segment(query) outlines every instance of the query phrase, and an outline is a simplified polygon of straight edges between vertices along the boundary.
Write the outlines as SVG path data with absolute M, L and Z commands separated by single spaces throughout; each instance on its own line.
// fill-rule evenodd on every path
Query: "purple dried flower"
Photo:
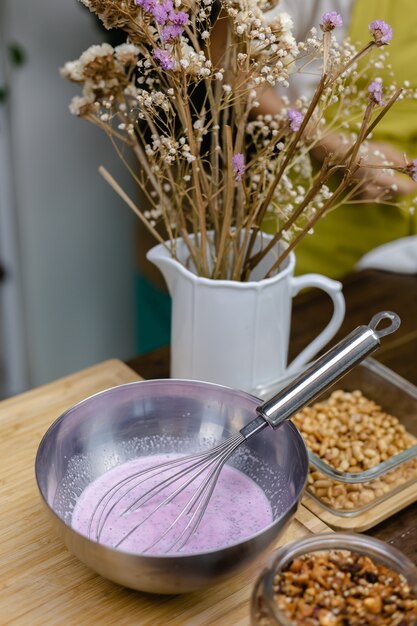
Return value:
M 137 5 L 142 7 L 145 12 L 147 12 L 152 13 L 156 4 L 156 0 L 136 0 Z
M 381 20 L 375 20 L 369 24 L 368 28 L 377 46 L 381 46 L 387 44 L 391 41 L 393 37 L 393 33 L 392 29 L 385 21 Z
M 167 3 L 162 3 L 156 2 L 154 7 L 152 13 L 156 21 L 160 25 L 165 25 L 167 21 L 171 20 L 171 12 L 169 7 L 163 6 Z
M 382 90 L 382 86 L 381 82 L 377 81 L 374 81 L 369 84 L 368 90 L 370 94 L 371 101 L 379 105 L 384 107 L 385 103 L 382 99 L 383 94 Z
M 182 11 L 175 13 L 173 0 L 164 0 L 161 2 L 157 0 L 136 0 L 136 3 L 140 6 L 147 12 L 152 14 L 156 22 L 161 26 L 163 26 L 161 38 L 164 43 L 175 38 L 182 34 L 183 28 L 188 22 L 189 18 L 188 14 Z
M 232 157 L 232 161 L 233 171 L 236 175 L 236 181 L 240 182 L 245 171 L 244 157 L 242 153 L 237 153 Z
M 410 176 L 413 181 L 417 182 L 417 158 L 408 163 L 405 169 L 405 172 Z
M 172 16 L 171 20 L 175 25 L 179 25 L 184 26 L 188 24 L 189 15 L 185 12 L 181 11 L 177 13 L 176 13 Z
M 335 11 L 331 11 L 323 14 L 320 23 L 320 27 L 323 32 L 328 32 L 333 30 L 337 27 L 343 27 L 343 20 L 340 14 Z
M 161 4 L 169 15 L 170 19 L 175 15 L 175 12 L 173 0 L 162 0 L 162 2 Z
M 159 62 L 161 66 L 164 70 L 170 70 L 174 69 L 175 65 L 175 60 L 170 55 L 168 51 L 158 48 L 154 49 L 154 56 Z
M 156 2 L 154 8 L 152 12 L 154 17 L 158 24 L 162 25 L 166 25 L 168 22 L 172 22 L 174 19 L 176 14 L 174 9 L 173 0 L 163 0 L 163 2 Z
M 168 24 L 163 27 L 161 33 L 161 38 L 162 42 L 166 43 L 171 41 L 175 39 L 181 35 L 183 31 L 183 26 L 175 24 Z
M 290 123 L 290 129 L 296 133 L 299 129 L 304 118 L 304 116 L 298 111 L 294 109 L 289 109 L 287 113 L 287 117 Z

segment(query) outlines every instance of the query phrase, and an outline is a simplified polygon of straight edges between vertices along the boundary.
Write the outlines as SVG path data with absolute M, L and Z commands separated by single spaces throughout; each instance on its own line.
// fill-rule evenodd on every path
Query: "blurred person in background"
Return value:
M 306 237 L 297 248 L 297 273 L 318 272 L 333 277 L 340 277 L 353 270 L 364 254 L 382 244 L 417 233 L 417 221 L 413 208 L 413 200 L 417 194 L 417 183 L 402 174 L 391 175 L 380 170 L 363 167 L 360 174 L 367 180 L 361 196 L 364 203 L 343 205 L 331 212 L 317 223 L 313 234 Z M 390 71 L 398 85 L 406 85 L 413 89 L 417 88 L 417 71 L 413 60 L 417 58 L 417 6 L 415 0 L 321 0 L 281 0 L 273 12 L 288 12 L 294 23 L 293 35 L 297 41 L 305 40 L 312 26 L 318 28 L 322 15 L 330 11 L 335 11 L 342 17 L 343 25 L 335 34 L 339 40 L 349 36 L 353 44 L 366 44 L 369 39 L 368 25 L 377 18 L 383 20 L 391 26 L 394 34 L 392 45 L 383 48 L 389 52 L 388 61 L 379 71 L 379 77 L 387 86 L 391 81 Z M 404 165 L 404 153 L 410 159 L 417 157 L 417 99 L 406 98 L 396 103 L 373 132 L 365 163 L 379 165 L 384 159 L 398 166 Z M 319 76 L 316 72 L 305 72 L 293 76 L 286 94 L 292 103 L 300 96 L 311 97 L 317 84 Z M 272 89 L 261 96 L 257 114 L 275 114 L 283 104 L 277 92 Z M 336 154 L 342 147 L 340 134 L 335 133 L 324 140 L 315 155 L 320 162 L 326 154 Z M 390 188 L 385 204 L 379 200 L 382 190 Z M 396 202 L 401 203 L 401 208 L 391 205 Z

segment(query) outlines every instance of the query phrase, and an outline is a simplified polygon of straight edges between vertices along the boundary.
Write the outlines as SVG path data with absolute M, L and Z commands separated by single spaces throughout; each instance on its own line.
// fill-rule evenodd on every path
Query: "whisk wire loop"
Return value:
M 238 435 L 232 440 L 228 440 L 227 446 L 222 447 L 222 452 L 210 461 L 209 465 L 213 465 L 213 461 L 216 462 L 210 471 L 204 482 L 200 484 L 197 490 L 177 517 L 164 532 L 161 536 L 154 541 L 146 550 L 145 552 L 149 551 L 164 539 L 168 534 L 178 523 L 183 516 L 190 513 L 194 507 L 194 512 L 184 528 L 174 542 L 165 549 L 165 553 L 171 552 L 176 547 L 180 550 L 184 547 L 190 538 L 197 530 L 202 520 L 210 500 L 223 466 L 235 449 L 241 445 L 242 441 L 242 437 Z
M 152 478 L 160 473 L 164 470 L 168 470 L 177 466 L 186 464 L 186 471 L 198 464 L 200 458 L 204 457 L 208 454 L 214 454 L 224 446 L 226 442 L 222 442 L 208 451 L 206 450 L 193 454 L 163 462 L 135 473 L 120 480 L 111 487 L 98 501 L 94 509 L 89 522 L 88 531 L 88 537 L 95 535 L 95 540 L 99 541 L 104 527 L 109 517 L 117 505 L 125 496 L 127 492 L 133 490 L 143 482 Z M 95 533 L 93 533 L 93 525 L 98 514 L 98 519 Z M 108 509 L 108 506 L 112 500 L 120 491 L 120 496 L 113 501 Z M 133 482 L 129 490 L 124 491 L 123 488 Z M 189 463 L 191 460 L 191 467 Z
M 184 535 L 187 535 L 181 544 L 180 549 L 197 529 L 202 519 L 222 467 L 234 449 L 238 447 L 245 438 L 239 433 L 233 437 L 228 439 L 210 449 L 176 459 L 173 459 L 139 471 L 120 480 L 101 496 L 94 509 L 89 522 L 88 533 L 90 537 L 94 537 L 96 541 L 100 540 L 108 519 L 119 503 L 143 483 L 176 468 L 180 468 L 172 474 L 148 489 L 126 507 L 121 514 L 125 515 L 136 511 L 155 498 L 168 487 L 177 483 L 183 478 L 188 477 L 175 489 L 169 494 L 120 539 L 113 547 L 118 548 L 161 508 L 171 502 L 182 492 L 196 481 L 201 475 L 204 479 L 178 516 L 155 542 L 144 551 L 149 552 L 156 544 L 160 543 L 177 524 L 181 518 L 193 512 L 190 520 L 171 546 L 164 551 L 168 552 L 180 542 Z M 208 469 L 214 465 L 212 471 Z M 208 475 L 204 477 L 208 470 Z

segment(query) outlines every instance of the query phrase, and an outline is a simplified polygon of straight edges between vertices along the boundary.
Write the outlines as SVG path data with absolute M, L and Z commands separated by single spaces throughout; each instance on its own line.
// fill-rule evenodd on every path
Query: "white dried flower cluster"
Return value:
M 80 116 L 87 115 L 95 101 L 95 97 L 94 93 L 89 94 L 91 95 L 74 96 L 70 103 L 69 107 L 70 111 L 73 115 Z
M 102 108 L 109 109 L 109 102 L 114 100 L 117 94 L 124 94 L 124 96 L 135 95 L 135 86 L 130 83 L 129 74 L 138 61 L 139 49 L 131 44 L 124 44 L 114 48 L 108 43 L 90 46 L 76 61 L 67 62 L 61 70 L 61 75 L 71 81 L 83 85 L 83 95 L 74 97 L 70 105 L 70 110 L 73 114 L 81 116 L 90 116 L 95 112 L 101 121 L 108 121 L 112 116 L 103 117 Z
M 159 134 L 151 134 L 151 142 L 145 145 L 145 150 L 147 157 L 151 160 L 156 172 L 160 172 L 164 164 L 169 166 L 174 163 L 184 171 L 184 164 L 186 169 L 189 164 L 195 161 L 196 157 L 192 154 L 191 149 L 185 138 L 181 137 L 178 141 L 174 140 L 170 137 Z
M 95 63 L 100 63 L 100 60 L 108 60 L 109 58 L 113 59 L 114 51 L 113 47 L 110 44 L 104 43 L 100 45 L 93 45 L 83 52 L 79 59 L 77 61 L 67 62 L 61 70 L 61 75 L 66 78 L 74 82 L 82 82 L 88 78 L 89 67 Z
M 225 0 L 225 6 L 232 23 L 238 41 L 244 39 L 248 44 L 250 54 L 239 53 L 238 63 L 242 64 L 249 61 L 248 66 L 253 72 L 253 84 L 258 87 L 267 83 L 273 86 L 277 84 L 288 86 L 288 79 L 289 69 L 298 53 L 297 45 L 292 33 L 293 22 L 288 14 L 280 13 L 273 16 L 264 13 L 260 4 L 257 0 L 250 0 L 244 3 L 231 0 Z
M 179 62 L 176 66 L 177 70 L 181 68 L 187 75 L 202 78 L 207 78 L 211 76 L 213 70 L 212 63 L 206 56 L 203 50 L 196 51 L 187 41 L 183 36 L 181 39 L 181 58 Z
M 160 108 L 165 111 L 170 111 L 170 101 L 166 94 L 160 91 L 149 92 L 145 90 L 139 88 L 136 98 L 140 108 L 145 108 L 153 111 L 157 108 Z
M 118 46 L 114 49 L 115 56 L 118 61 L 124 65 L 129 64 L 135 64 L 137 61 L 140 53 L 140 49 L 136 46 L 130 43 L 125 43 Z

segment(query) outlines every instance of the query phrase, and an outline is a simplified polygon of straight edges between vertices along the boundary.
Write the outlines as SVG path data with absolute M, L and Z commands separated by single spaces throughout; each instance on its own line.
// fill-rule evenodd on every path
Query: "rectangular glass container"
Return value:
M 325 401 L 335 389 L 347 392 L 359 390 L 366 398 L 375 402 L 387 413 L 397 418 L 409 434 L 416 438 L 416 445 L 396 454 L 366 470 L 355 473 L 336 469 L 309 449 L 310 469 L 307 486 L 307 493 L 323 507 L 332 513 L 341 516 L 352 516 L 357 515 L 383 501 L 416 482 L 416 500 L 417 498 L 417 388 L 394 372 L 373 359 L 368 358 L 356 367 L 317 399 L 315 403 Z

